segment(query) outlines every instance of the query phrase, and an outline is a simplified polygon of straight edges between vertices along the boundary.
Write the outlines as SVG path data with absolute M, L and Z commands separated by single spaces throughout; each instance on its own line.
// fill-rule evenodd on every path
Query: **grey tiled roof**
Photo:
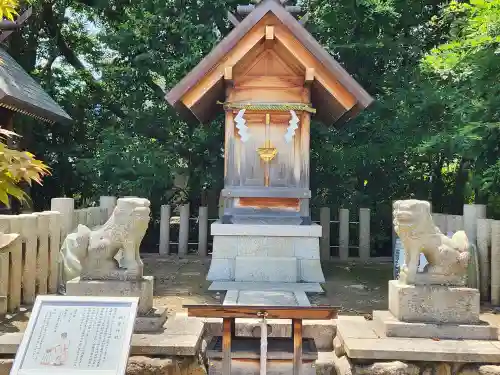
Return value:
M 38 118 L 50 122 L 66 122 L 71 121 L 71 118 L 41 87 L 4 49 L 0 48 L 0 106 Z

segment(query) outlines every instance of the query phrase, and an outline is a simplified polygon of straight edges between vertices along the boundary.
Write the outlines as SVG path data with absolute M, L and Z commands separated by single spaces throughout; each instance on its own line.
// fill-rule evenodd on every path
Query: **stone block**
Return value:
M 221 258 L 232 259 L 236 257 L 238 253 L 238 237 L 230 236 L 213 236 L 213 256 L 216 258 Z
M 292 237 L 291 240 L 294 250 L 294 256 L 298 259 L 315 259 L 319 261 L 320 257 L 319 238 L 303 237 Z
M 235 281 L 240 281 L 251 282 L 255 281 L 259 282 L 263 281 L 272 282 L 298 282 L 297 258 L 267 257 L 237 257 L 235 261 Z
M 119 297 L 139 297 L 138 314 L 147 314 L 153 307 L 153 288 L 154 280 L 153 276 L 144 276 L 141 280 L 137 281 L 127 280 L 129 281 L 109 280 L 81 280 L 78 278 L 71 280 L 66 283 L 66 294 L 69 296 L 96 296 Z
M 235 259 L 226 259 L 216 258 L 212 257 L 209 271 L 207 275 L 207 281 L 229 281 L 234 280 L 234 274 L 235 272 L 234 267 Z
M 482 324 L 469 325 L 465 324 L 445 324 L 425 323 L 403 322 L 398 320 L 388 311 L 373 311 L 373 319 L 380 324 L 379 328 L 382 329 L 384 334 L 389 337 L 403 337 L 426 338 L 452 339 L 459 340 L 498 340 L 498 327 L 486 323 Z
M 389 281 L 389 310 L 398 320 L 410 322 L 444 323 L 467 324 L 479 324 L 480 302 L 480 292 L 476 289 L 461 287 L 454 287 L 435 285 L 408 285 L 400 283 L 397 279 Z
M 299 281 L 304 282 L 311 282 L 324 283 L 325 281 L 320 261 L 311 259 L 298 259 L 299 265 Z
M 261 236 L 268 237 L 266 236 L 277 237 L 316 237 L 318 238 L 322 236 L 322 231 L 321 226 L 316 224 L 308 225 L 270 225 L 248 224 L 222 224 L 218 221 L 211 224 L 211 235 L 216 236 L 220 235 L 223 236 Z
M 134 333 L 144 333 L 159 332 L 162 328 L 167 319 L 167 308 L 153 308 L 149 313 L 142 315 L 136 317 L 135 322 L 134 329 Z
M 193 375 L 206 375 L 205 365 L 199 360 L 197 356 L 191 357 L 154 358 L 143 356 L 130 356 L 128 362 L 126 371 L 126 375 L 151 375 L 155 374 L 182 375 L 188 374 Z

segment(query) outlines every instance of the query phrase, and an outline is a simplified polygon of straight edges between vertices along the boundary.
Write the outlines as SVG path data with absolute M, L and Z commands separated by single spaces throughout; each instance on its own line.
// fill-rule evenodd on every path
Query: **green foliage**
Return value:
M 16 133 L 0 128 L 0 136 L 2 140 L 0 143 L 0 202 L 8 207 L 10 203 L 9 197 L 13 197 L 23 202 L 27 202 L 28 196 L 19 186 L 19 182 L 23 181 L 31 185 L 32 181 L 41 184 L 41 178 L 49 173 L 48 167 L 42 162 L 36 159 L 32 153 L 20 151 L 9 148 L 4 142 L 5 139 L 18 135 Z
M 16 10 L 18 8 L 19 4 L 17 0 L 0 0 L 0 19 L 1 21 L 4 17 L 8 20 L 12 21 L 14 20 L 14 16 L 18 14 Z

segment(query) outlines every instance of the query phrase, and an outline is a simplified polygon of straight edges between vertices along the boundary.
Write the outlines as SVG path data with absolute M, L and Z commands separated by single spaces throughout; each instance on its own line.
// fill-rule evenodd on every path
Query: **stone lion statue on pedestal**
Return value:
M 400 281 L 407 284 L 431 284 L 454 285 L 464 285 L 470 256 L 469 249 L 469 242 L 464 231 L 458 231 L 450 238 L 446 236 L 434 225 L 431 214 L 429 202 L 417 200 L 401 200 L 394 203 L 393 208 L 394 228 L 396 233 L 401 239 L 405 252 L 405 265 L 401 267 Z M 417 273 L 420 253 L 424 254 L 428 262 L 423 272 Z
M 148 227 L 150 216 L 150 203 L 147 199 L 132 197 L 118 199 L 116 207 L 107 222 L 102 226 L 93 231 L 84 225 L 78 225 L 77 231 L 68 235 L 63 243 L 60 253 L 61 261 L 62 280 L 64 284 L 68 281 L 77 277 L 88 280 L 131 280 L 143 278 L 143 264 L 139 254 L 139 247 Z M 115 258 L 120 251 L 121 253 L 120 265 Z

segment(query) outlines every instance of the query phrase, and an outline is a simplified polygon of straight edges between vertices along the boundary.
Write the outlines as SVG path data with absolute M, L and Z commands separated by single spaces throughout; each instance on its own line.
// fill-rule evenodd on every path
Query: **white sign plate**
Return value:
M 120 297 L 86 297 L 64 296 L 38 296 L 35 302 L 31 316 L 20 346 L 16 354 L 11 375 L 51 375 L 62 374 L 69 375 L 76 374 L 125 375 L 131 341 L 137 310 L 138 298 Z

